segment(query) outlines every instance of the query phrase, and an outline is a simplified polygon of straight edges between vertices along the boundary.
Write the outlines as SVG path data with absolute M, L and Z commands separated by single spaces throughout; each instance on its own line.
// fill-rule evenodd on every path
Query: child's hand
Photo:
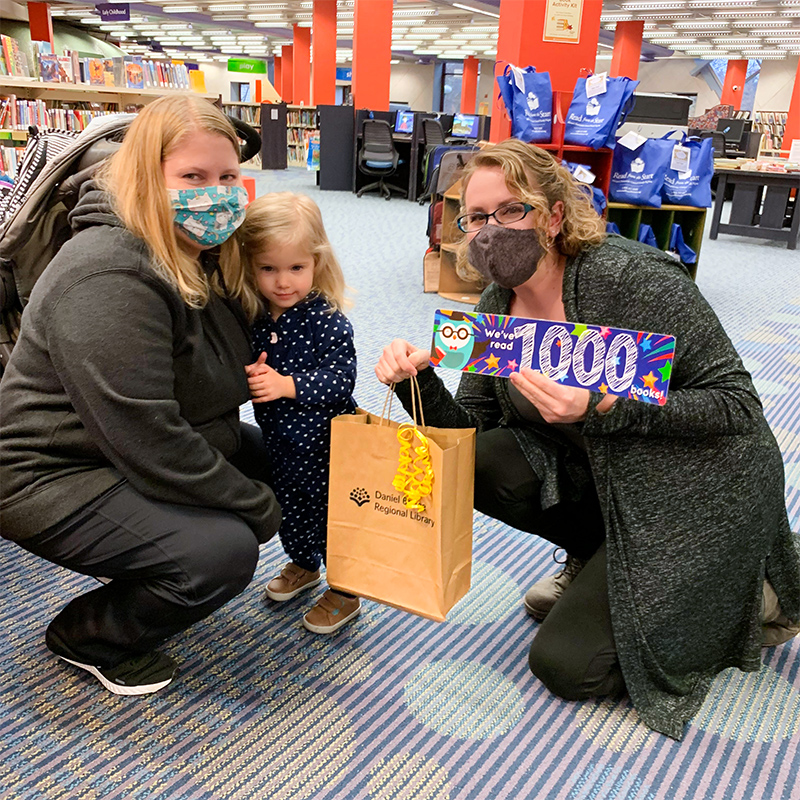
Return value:
M 262 352 L 254 364 L 245 365 L 245 371 L 248 378 L 259 374 L 263 374 L 268 368 L 266 366 L 266 359 L 267 357 L 266 352 Z
M 266 364 L 266 353 L 261 353 L 257 361 L 250 365 L 246 365 L 245 370 L 248 377 L 248 385 L 250 390 L 252 402 L 257 403 L 267 402 L 284 397 L 292 399 L 296 399 L 296 389 L 293 377 L 281 375 Z

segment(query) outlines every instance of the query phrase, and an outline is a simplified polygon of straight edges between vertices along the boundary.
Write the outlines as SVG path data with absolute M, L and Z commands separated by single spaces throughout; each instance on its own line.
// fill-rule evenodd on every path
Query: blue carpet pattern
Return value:
M 93 580 L 54 567 L 5 542 L 0 545 L 0 576 L 2 583 L 0 795 L 17 800 L 48 798 L 169 798 L 173 800 L 489 800 L 493 798 L 575 800 L 796 799 L 800 757 L 800 640 L 766 651 L 759 673 L 723 672 L 681 744 L 643 727 L 627 700 L 574 703 L 555 699 L 527 670 L 527 650 L 538 626 L 523 612 L 521 598 L 528 585 L 553 571 L 551 544 L 475 514 L 473 587 L 442 625 L 367 601 L 360 620 L 332 637 L 318 637 L 303 630 L 299 618 L 323 589 L 281 605 L 263 599 L 263 587 L 286 560 L 276 540 L 265 546 L 254 583 L 238 598 L 164 647 L 181 665 L 181 679 L 161 693 L 140 699 L 108 695 L 91 677 L 54 659 L 44 647 L 43 632 L 50 618 L 74 595 L 97 586 Z M 397 334 L 423 345 L 429 340 L 433 310 L 445 301 L 421 291 L 426 210 L 402 200 L 319 192 L 307 172 L 256 173 L 259 192 L 289 189 L 309 193 L 318 201 L 353 294 L 352 313 L 360 366 L 356 400 L 367 409 L 380 410 L 384 394 L 371 369 L 383 346 Z M 702 246 L 698 281 L 753 375 L 785 459 L 787 505 L 794 530 L 800 530 L 800 290 L 797 254 L 771 243 L 728 236 Z

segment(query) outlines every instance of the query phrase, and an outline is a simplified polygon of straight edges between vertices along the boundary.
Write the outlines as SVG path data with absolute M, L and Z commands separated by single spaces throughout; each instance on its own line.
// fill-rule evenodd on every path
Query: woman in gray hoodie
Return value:
M 141 111 L 96 184 L 88 184 L 70 217 L 73 233 L 36 283 L 22 318 L 21 333 L 0 385 L 2 401 L 0 492 L 3 536 L 54 563 L 102 579 L 105 585 L 73 599 L 49 625 L 45 639 L 51 652 L 94 675 L 110 692 L 141 695 L 165 687 L 175 675 L 175 661 L 156 650 L 160 643 L 214 611 L 249 585 L 258 559 L 258 546 L 277 532 L 281 513 L 270 488 L 259 477 L 258 436 L 239 424 L 238 406 L 250 398 L 244 367 L 251 361 L 247 323 L 258 307 L 245 279 L 232 233 L 243 220 L 246 195 L 239 171 L 239 146 L 233 127 L 220 111 L 200 97 L 177 95 L 159 99 Z

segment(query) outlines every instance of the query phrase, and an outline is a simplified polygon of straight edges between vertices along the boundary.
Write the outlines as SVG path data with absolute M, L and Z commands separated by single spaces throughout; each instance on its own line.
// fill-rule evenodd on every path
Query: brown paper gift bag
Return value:
M 401 445 L 398 439 L 399 424 L 358 408 L 357 412 L 332 419 L 327 554 L 327 582 L 333 587 L 439 621 L 469 589 L 471 580 L 475 429 L 443 429 L 414 425 L 427 439 L 433 478 L 430 495 L 419 501 L 422 511 L 407 507 L 405 495 L 393 486 L 398 467 Z

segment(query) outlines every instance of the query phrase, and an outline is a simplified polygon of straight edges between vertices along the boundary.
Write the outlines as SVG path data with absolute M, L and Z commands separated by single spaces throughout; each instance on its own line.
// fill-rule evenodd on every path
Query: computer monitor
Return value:
M 476 115 L 467 115 L 458 113 L 454 115 L 451 136 L 472 139 L 477 138 L 478 132 L 479 117 Z
M 743 119 L 719 119 L 717 122 L 717 131 L 722 132 L 725 139 L 726 144 L 731 145 L 739 145 L 742 140 L 747 120 Z
M 409 134 L 413 133 L 414 121 L 414 112 L 409 110 L 398 110 L 396 116 L 394 131 L 399 134 Z

